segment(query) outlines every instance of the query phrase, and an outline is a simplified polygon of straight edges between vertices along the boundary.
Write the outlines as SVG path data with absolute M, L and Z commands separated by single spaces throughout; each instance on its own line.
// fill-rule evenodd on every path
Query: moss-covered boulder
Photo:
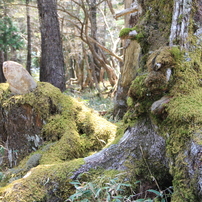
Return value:
M 65 198 L 59 196 L 56 190 L 60 190 L 65 195 L 69 189 L 63 191 L 66 182 L 69 186 L 67 178 L 71 176 L 71 171 L 77 168 L 84 160 L 68 162 L 71 160 L 81 158 L 86 156 L 93 152 L 97 151 L 106 146 L 114 139 L 116 131 L 116 126 L 110 123 L 96 113 L 91 109 L 87 108 L 84 104 L 60 92 L 60 90 L 48 83 L 38 82 L 37 88 L 33 91 L 24 95 L 12 95 L 8 88 L 8 84 L 0 84 L 0 120 L 1 162 L 2 181 L 1 179 L 3 201 L 39 201 L 49 201 L 46 197 L 53 197 L 50 201 L 54 201 L 53 191 L 58 196 L 55 201 L 64 201 Z M 7 183 L 12 183 L 5 187 Z

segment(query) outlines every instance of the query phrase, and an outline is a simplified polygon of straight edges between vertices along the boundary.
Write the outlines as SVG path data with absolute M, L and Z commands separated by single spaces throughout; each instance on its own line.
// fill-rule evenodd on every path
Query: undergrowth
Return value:
M 113 179 L 108 179 L 108 183 L 104 177 L 103 176 L 98 184 L 97 181 L 89 182 L 81 182 L 78 180 L 71 182 L 70 183 L 74 186 L 76 190 L 75 193 L 70 196 L 65 202 L 104 202 L 102 201 L 111 202 L 167 202 L 169 201 L 172 194 L 172 187 L 170 187 L 164 190 L 160 191 L 149 189 L 144 193 L 136 193 L 133 189 L 134 185 L 119 181 L 121 180 L 117 177 Z M 155 196 L 152 198 L 147 197 L 149 192 L 150 193 L 151 193 Z M 136 187 L 138 183 L 139 185 L 141 181 L 137 181 L 134 183 Z M 125 193 L 129 193 L 130 194 L 125 194 Z

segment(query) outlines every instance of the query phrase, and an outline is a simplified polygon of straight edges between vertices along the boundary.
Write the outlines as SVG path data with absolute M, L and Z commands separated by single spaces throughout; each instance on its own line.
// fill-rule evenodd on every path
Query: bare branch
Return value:
M 105 47 L 103 46 L 97 41 L 90 37 L 88 37 L 90 41 L 96 44 L 103 50 L 108 53 L 112 56 L 113 56 L 119 60 L 121 62 L 123 62 L 123 59 L 122 58 L 118 56 L 114 53 Z
M 26 4 L 14 3 L 9 3 L 13 6 L 22 6 L 26 7 Z M 37 6 L 29 5 L 28 6 L 28 7 L 38 9 Z
M 120 17 L 131 13 L 138 12 L 139 11 L 138 7 L 130 7 L 132 8 L 128 8 L 121 11 L 115 14 L 114 17 L 116 19 Z
M 106 0 L 110 10 L 113 16 L 114 14 L 115 16 L 115 12 L 112 5 L 111 0 Z

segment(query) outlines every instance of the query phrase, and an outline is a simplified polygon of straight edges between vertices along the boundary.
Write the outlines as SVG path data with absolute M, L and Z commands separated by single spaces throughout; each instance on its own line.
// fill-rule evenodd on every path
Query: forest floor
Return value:
M 82 102 L 88 107 L 93 109 L 106 119 L 111 122 L 114 122 L 113 117 L 111 112 L 112 112 L 114 104 L 113 99 L 110 92 L 111 89 L 102 90 L 100 94 L 97 89 L 93 89 L 87 88 L 81 91 L 82 90 L 75 90 L 77 89 L 75 85 L 73 88 L 67 89 L 64 93 L 70 96 L 75 98 L 79 101 Z

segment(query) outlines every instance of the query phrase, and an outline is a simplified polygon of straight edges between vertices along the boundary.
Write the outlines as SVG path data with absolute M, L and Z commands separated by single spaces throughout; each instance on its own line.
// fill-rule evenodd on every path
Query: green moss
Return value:
M 134 103 L 132 98 L 130 97 L 128 97 L 127 100 L 127 104 L 130 108 L 131 105 L 132 107 Z
M 87 150 L 96 151 L 100 150 L 102 147 L 107 146 L 112 142 L 115 137 L 116 131 L 117 126 L 113 124 L 100 117 L 96 114 L 92 113 L 88 108 L 84 107 L 83 106 L 83 110 L 76 114 L 76 121 L 77 129 L 79 132 L 81 136 L 83 143 L 85 146 Z
M 200 102 L 202 99 L 202 84 L 201 80 L 202 76 L 201 49 L 195 48 L 198 46 L 193 39 L 189 39 L 193 49 L 191 52 L 187 52 L 176 46 L 162 50 L 156 54 L 156 50 L 168 43 L 168 37 L 170 33 L 170 27 L 172 19 L 173 2 L 164 0 L 162 1 L 154 0 L 150 1 L 145 1 L 142 3 L 147 13 L 143 14 L 142 18 L 137 21 L 140 29 L 145 36 L 144 40 L 141 44 L 141 48 L 146 47 L 147 52 L 150 50 L 154 52 L 147 58 L 147 67 L 149 66 L 149 72 L 153 72 L 153 66 L 154 58 L 152 54 L 156 56 L 155 61 L 165 65 L 164 74 L 167 68 L 172 68 L 172 77 L 168 84 L 163 85 L 159 82 L 165 80 L 165 77 L 159 80 L 158 79 L 160 75 L 155 74 L 145 75 L 138 75 L 131 85 L 129 92 L 130 99 L 129 102 L 129 109 L 125 116 L 125 124 L 120 130 L 122 133 L 127 128 L 127 124 L 138 118 L 137 108 L 142 109 L 141 116 L 150 116 L 150 107 L 152 103 L 166 94 L 167 95 L 171 96 L 170 102 L 166 105 L 166 113 L 169 114 L 156 122 L 159 127 L 160 132 L 166 139 L 166 152 L 170 162 L 170 172 L 173 177 L 173 181 L 174 193 L 172 199 L 173 202 L 189 201 L 192 202 L 199 201 L 196 197 L 196 179 L 191 179 L 187 171 L 188 171 L 185 155 L 189 146 L 190 141 L 194 141 L 196 143 L 201 145 L 201 135 L 202 105 Z M 148 174 L 147 176 L 148 170 L 143 160 L 133 162 L 135 166 L 132 170 L 134 171 L 134 175 L 141 177 L 147 181 L 151 180 Z M 148 162 L 149 166 L 154 174 L 156 171 L 153 166 L 156 162 Z M 156 172 L 166 170 L 166 168 L 162 168 L 157 161 L 156 166 L 160 168 Z M 163 174 L 155 173 L 162 178 L 157 180 L 162 183 L 163 179 Z M 161 93 L 157 96 L 155 89 L 160 89 Z M 144 59 L 141 69 L 145 68 L 142 66 L 146 63 Z M 128 163 L 131 167 L 131 162 Z
M 28 173 L 27 177 L 17 180 L 13 182 L 6 187 L 0 189 L 1 196 L 3 196 L 2 202 L 6 202 L 8 201 L 13 202 L 18 200 L 23 202 L 32 201 L 46 201 L 49 197 L 49 192 L 54 195 L 64 200 L 66 200 L 71 193 L 72 187 L 69 183 L 70 181 L 71 172 L 75 170 L 84 163 L 82 159 L 78 159 L 60 164 L 45 165 L 41 165 L 34 168 Z
M 195 142 L 200 145 L 202 145 L 202 133 L 201 129 L 196 129 L 194 132 L 193 137 L 192 137 L 194 141 Z
M 147 78 L 147 74 L 143 74 L 145 75 L 140 75 L 136 77 L 134 81 L 132 83 L 129 90 L 129 96 L 133 98 L 133 99 L 139 101 L 137 100 L 141 100 L 147 97 L 147 96 L 149 92 L 145 85 L 145 79 Z
M 48 83 L 43 83 L 39 82 L 37 87 L 34 91 L 24 95 L 18 95 L 12 96 L 8 90 L 8 97 L 3 97 L 7 90 L 9 85 L 0 85 L 0 91 L 2 88 L 2 98 L 1 102 L 4 107 L 9 110 L 9 107 L 13 105 L 28 105 L 30 110 L 38 117 L 39 123 L 42 128 L 41 134 L 37 134 L 43 138 L 43 144 L 38 151 L 32 153 L 23 160 L 21 162 L 19 166 L 13 169 L 7 174 L 6 179 L 2 183 L 3 187 L 9 180 L 11 181 L 16 180 L 8 187 L 4 187 L 1 191 L 2 195 L 6 195 L 5 201 L 12 201 L 14 197 L 19 198 L 23 201 L 41 201 L 46 200 L 49 190 L 51 193 L 55 185 L 58 192 L 56 195 L 67 194 L 69 193 L 69 176 L 64 173 L 71 172 L 71 168 L 78 168 L 70 165 L 75 161 L 67 162 L 70 160 L 83 157 L 89 155 L 90 152 L 94 152 L 110 144 L 114 140 L 116 132 L 116 126 L 98 115 L 78 101 L 68 96 L 61 93 L 60 90 Z M 32 175 L 24 179 L 19 179 L 31 168 Z M 65 177 L 63 178 L 59 177 L 58 172 Z M 39 162 L 39 166 L 35 167 L 38 164 Z
M 202 89 L 194 89 L 188 94 L 190 95 L 183 95 L 174 97 L 170 102 L 167 109 L 168 109 L 169 113 L 168 118 L 171 119 L 177 123 L 197 124 L 201 124 L 202 122 L 202 104 L 200 100 L 202 99 Z
M 201 52 L 196 49 L 194 53 L 190 52 L 182 52 L 176 47 L 170 51 L 174 56 L 175 60 L 174 73 L 174 81 L 173 86 L 170 93 L 173 97 L 167 105 L 167 110 L 168 116 L 164 123 L 164 128 L 167 134 L 169 134 L 169 138 L 167 138 L 167 154 L 171 160 L 173 158 L 173 163 L 170 167 L 170 171 L 174 178 L 173 183 L 174 189 L 174 193 L 172 197 L 172 201 L 176 202 L 180 201 L 189 201 L 193 202 L 198 200 L 196 197 L 196 179 L 192 179 L 188 176 L 186 163 L 185 158 L 185 152 L 188 148 L 188 144 L 192 139 L 200 145 L 201 137 L 199 132 L 202 120 L 202 104 L 199 102 L 202 98 L 202 91 L 201 86 L 200 79 L 202 75 L 202 66 L 200 62 L 201 58 Z
M 175 60 L 175 62 L 176 64 L 181 61 L 183 56 L 183 52 L 178 48 L 180 47 L 174 46 L 170 49 L 170 51 L 173 56 Z
M 183 155 L 179 155 L 177 163 L 177 166 L 173 169 L 173 173 L 172 173 L 174 177 L 173 182 L 174 192 L 172 196 L 172 201 L 177 202 L 182 202 L 186 201 L 195 202 L 200 200 L 196 197 L 195 192 L 197 190 L 196 183 L 195 179 L 193 177 L 190 182 L 190 179 L 184 169 L 186 166 L 185 162 L 184 165 L 180 159 L 184 156 Z
M 130 106 L 127 112 L 124 117 L 124 121 L 127 122 L 129 121 L 127 120 L 134 120 L 138 117 L 148 112 L 153 102 L 161 98 L 162 93 L 158 93 L 160 92 L 159 90 L 157 94 L 155 91 L 153 92 L 152 93 L 153 89 L 148 87 L 146 82 L 148 78 L 148 74 L 144 74 L 136 77 L 134 81 L 132 83 L 129 90 L 129 93 L 128 93 L 130 97 L 133 101 L 133 106 Z
M 132 32 L 132 28 L 124 28 L 120 31 L 119 36 L 120 38 L 124 37 L 128 35 L 131 30 Z
M 72 131 L 68 130 L 70 131 L 65 132 L 61 138 L 61 139 L 56 142 L 56 143 L 51 145 L 46 151 L 42 153 L 42 157 L 40 160 L 40 164 L 53 164 L 57 162 L 59 163 L 76 158 L 83 157 L 88 154 L 87 153 L 87 152 L 83 147 L 79 138 L 79 136 L 77 132 L 76 131 Z
M 149 2 L 145 2 L 145 7 L 149 8 L 144 10 L 148 11 L 150 11 L 146 13 L 148 14 L 146 15 L 148 20 L 153 21 L 155 18 L 155 21 L 159 21 L 159 25 L 161 23 L 165 23 L 165 25 L 163 26 L 170 24 L 172 20 L 172 16 L 173 4 L 172 2 L 169 2 L 165 0 L 161 1 L 155 0 L 153 0 Z
M 190 94 L 190 89 L 196 89 L 200 90 L 201 86 L 201 82 L 200 77 L 201 79 L 202 73 L 201 64 L 197 62 L 191 61 L 189 62 L 184 62 L 177 66 L 175 66 L 174 73 L 174 85 L 171 91 L 171 94 L 174 95 L 182 95 L 182 94 L 186 95 Z M 196 64 L 200 65 L 195 69 Z
M 0 99 L 1 103 L 3 99 L 4 100 L 8 98 L 11 92 L 10 92 L 9 88 L 9 84 L 7 83 L 0 83 Z
M 114 139 L 116 131 L 116 127 L 114 124 L 110 123 L 101 117 L 96 114 L 90 109 L 86 107 L 81 103 L 74 99 L 63 94 L 58 103 L 55 103 L 55 107 L 59 105 L 61 111 L 56 108 L 57 113 L 52 115 L 47 119 L 47 123 L 43 127 L 42 132 L 45 140 L 54 142 L 57 141 L 56 144 L 52 144 L 49 148 L 43 155 L 40 161 L 41 164 L 60 162 L 76 158 L 87 156 L 88 152 L 100 150 L 103 147 L 108 144 Z
M 159 125 L 160 132 L 166 138 L 166 149 L 167 155 L 171 162 L 170 167 L 170 172 L 173 177 L 174 194 L 171 200 L 175 202 L 182 201 L 197 201 L 196 194 L 196 178 L 190 180 L 189 174 L 188 176 L 186 158 L 185 154 L 188 148 L 188 143 L 193 140 L 198 144 L 202 144 L 201 136 L 202 110 L 202 105 L 200 101 L 202 100 L 202 84 L 201 80 L 202 76 L 201 53 L 198 48 L 193 52 L 188 52 L 182 51 L 177 47 L 173 47 L 170 49 L 165 49 L 157 55 L 156 60 L 160 60 L 168 68 L 172 68 L 172 79 L 166 91 L 162 91 L 163 93 L 159 95 L 155 94 L 155 90 L 150 87 L 147 82 L 148 77 L 153 75 L 141 75 L 136 77 L 131 86 L 129 91 L 129 95 L 132 99 L 132 103 L 130 100 L 130 106 L 124 118 L 125 122 L 125 129 L 128 124 L 136 119 L 140 116 L 150 116 L 151 119 L 150 110 L 151 104 L 162 97 L 166 93 L 171 97 L 170 102 L 166 105 L 166 109 L 167 116 L 154 122 Z M 149 179 L 149 175 L 144 175 L 148 172 L 144 161 L 134 161 L 135 168 L 133 169 L 134 175 L 144 179 L 146 183 Z M 156 162 L 149 162 L 148 160 L 149 167 L 155 175 L 155 163 L 160 169 L 157 171 L 167 169 L 162 167 Z M 161 176 L 157 181 L 161 183 L 163 180 L 163 174 L 156 173 L 158 177 Z M 154 57 L 148 57 L 147 66 L 151 65 Z M 149 72 L 153 72 L 153 68 L 149 68 Z M 156 83 L 159 80 L 154 79 Z M 138 108 L 140 112 L 138 116 Z
M 132 28 L 124 28 L 120 31 L 119 36 L 121 38 L 125 38 L 125 37 L 132 38 L 130 39 L 133 40 L 137 40 L 138 42 L 142 42 L 140 41 L 144 38 L 144 34 L 142 30 L 137 26 L 136 26 Z M 137 31 L 137 35 L 136 35 L 133 37 L 131 37 L 133 38 L 129 37 L 129 33 L 134 30 L 135 30 Z
M 134 40 L 136 40 L 140 43 L 143 38 L 144 38 L 144 34 L 141 32 L 137 34 L 133 39 Z

